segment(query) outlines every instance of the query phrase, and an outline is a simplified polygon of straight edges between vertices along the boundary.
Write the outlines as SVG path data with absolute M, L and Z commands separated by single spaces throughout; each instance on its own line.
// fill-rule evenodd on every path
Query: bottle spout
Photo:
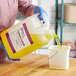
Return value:
M 53 39 L 54 37 L 55 39 L 57 44 L 60 50 L 62 49 L 62 48 L 59 37 L 55 34 L 53 30 L 47 30 L 45 33 L 46 38 L 49 40 Z
M 55 36 L 55 34 L 53 30 L 46 30 L 45 33 L 46 38 L 49 40 L 53 39 Z

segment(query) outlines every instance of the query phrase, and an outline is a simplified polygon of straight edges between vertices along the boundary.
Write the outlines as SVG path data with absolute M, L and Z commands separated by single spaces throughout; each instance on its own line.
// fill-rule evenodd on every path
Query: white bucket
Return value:
M 57 45 L 53 45 L 55 46 L 50 46 L 49 49 L 49 68 L 52 69 L 68 69 L 69 67 L 69 56 L 70 48 L 72 47 L 68 46 L 62 46 L 63 49 L 61 50 L 60 51 Z

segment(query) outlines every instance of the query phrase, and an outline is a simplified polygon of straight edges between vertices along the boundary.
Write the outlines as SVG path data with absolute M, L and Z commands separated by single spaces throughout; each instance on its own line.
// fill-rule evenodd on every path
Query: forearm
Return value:
M 30 0 L 19 0 L 18 3 L 18 8 L 19 12 L 20 12 L 25 16 L 27 17 L 32 15 L 33 14 L 34 4 L 33 6 Z

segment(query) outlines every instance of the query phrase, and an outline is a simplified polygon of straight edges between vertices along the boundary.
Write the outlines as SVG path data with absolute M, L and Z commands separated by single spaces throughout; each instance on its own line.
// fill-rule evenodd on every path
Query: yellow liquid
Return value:
M 62 48 L 59 37 L 54 33 L 51 33 L 54 35 L 48 34 L 37 34 L 35 35 L 37 38 L 40 46 L 43 45 L 44 45 L 48 44 L 51 39 L 55 38 L 56 41 L 59 49 L 62 50 Z M 31 35 L 33 36 L 34 34 Z

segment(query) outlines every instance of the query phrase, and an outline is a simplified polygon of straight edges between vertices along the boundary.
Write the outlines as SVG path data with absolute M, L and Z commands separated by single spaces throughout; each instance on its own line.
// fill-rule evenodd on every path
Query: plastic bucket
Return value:
M 72 47 L 68 46 L 62 46 L 63 49 L 61 50 L 60 51 L 57 45 L 53 45 L 55 46 L 51 46 L 47 49 L 49 49 L 49 68 L 52 69 L 68 69 L 69 67 L 69 56 L 70 48 Z

